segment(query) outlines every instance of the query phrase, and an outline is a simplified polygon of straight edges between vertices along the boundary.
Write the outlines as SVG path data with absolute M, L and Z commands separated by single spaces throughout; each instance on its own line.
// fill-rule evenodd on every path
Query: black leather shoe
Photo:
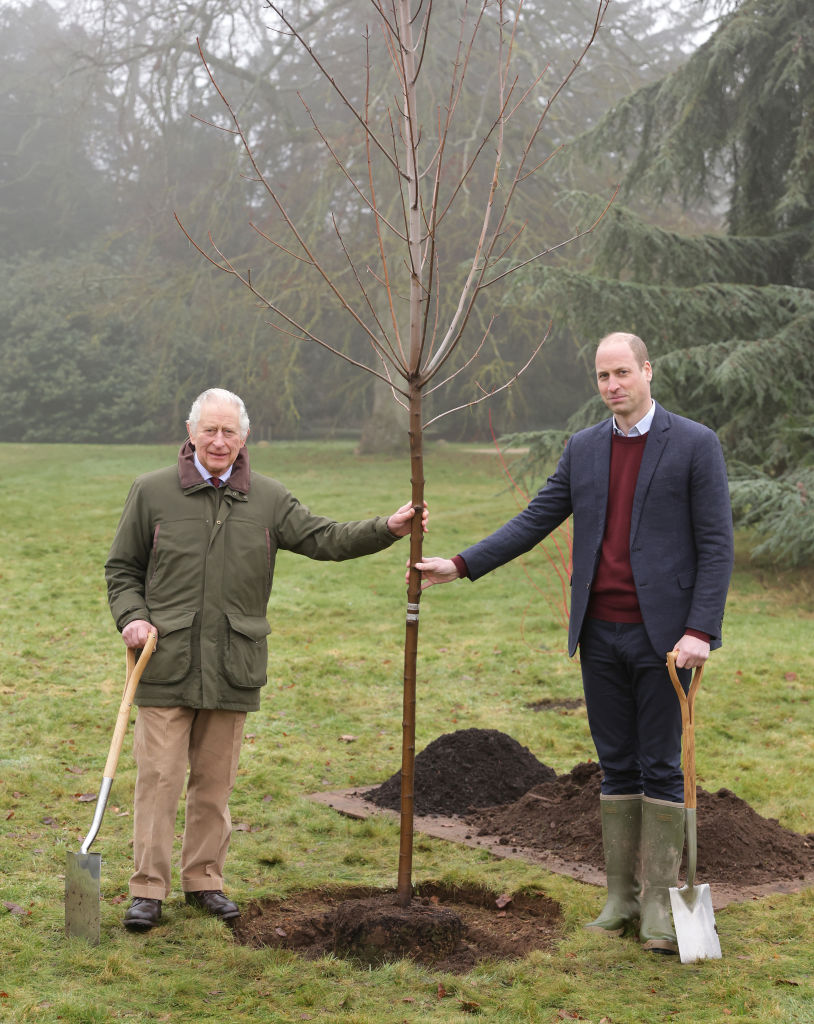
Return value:
M 224 921 L 229 921 L 240 916 L 240 910 L 234 902 L 228 899 L 221 890 L 208 890 L 204 891 L 186 892 L 185 897 L 187 904 L 203 910 Z
M 126 929 L 133 931 L 147 931 L 156 925 L 161 920 L 162 906 L 162 901 L 157 899 L 134 897 L 124 916 L 124 925 Z

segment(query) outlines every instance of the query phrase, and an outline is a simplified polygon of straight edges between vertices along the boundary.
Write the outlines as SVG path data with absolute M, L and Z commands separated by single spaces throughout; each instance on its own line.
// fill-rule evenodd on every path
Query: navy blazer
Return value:
M 630 560 L 643 623 L 656 653 L 667 656 L 688 627 L 711 635 L 711 648 L 720 647 L 725 602 L 733 565 L 733 529 L 725 463 L 718 438 L 712 430 L 696 422 L 668 412 L 657 403 L 634 491 L 630 539 Z M 610 419 L 572 435 L 552 476 L 523 511 L 485 539 L 461 552 L 472 581 L 528 551 L 573 513 L 573 556 L 569 632 L 569 655 L 576 651 L 600 555 L 605 527 L 609 479 L 612 423 Z

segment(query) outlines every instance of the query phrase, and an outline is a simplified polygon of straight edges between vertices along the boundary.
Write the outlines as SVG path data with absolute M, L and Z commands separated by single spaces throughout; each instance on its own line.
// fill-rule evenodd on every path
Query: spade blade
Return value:
M 681 963 L 692 963 L 704 959 L 720 959 L 722 954 L 713 911 L 709 884 L 699 884 L 680 888 L 670 887 L 669 892 Z
M 93 853 L 86 854 L 67 852 L 66 857 L 65 890 L 65 931 L 67 936 L 81 937 L 93 945 L 98 945 L 100 940 L 100 893 L 101 855 Z

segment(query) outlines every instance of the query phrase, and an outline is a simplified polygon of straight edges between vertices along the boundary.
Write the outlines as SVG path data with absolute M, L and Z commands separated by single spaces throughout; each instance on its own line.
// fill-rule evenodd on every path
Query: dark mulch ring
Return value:
M 395 892 L 361 888 L 315 890 L 293 894 L 281 900 L 265 899 L 246 908 L 232 930 L 238 943 L 256 948 L 269 947 L 294 950 L 308 960 L 332 953 L 365 965 L 377 965 L 405 957 L 447 973 L 466 973 L 481 961 L 518 958 L 535 949 L 549 949 L 560 934 L 561 909 L 556 901 L 537 893 L 498 894 L 483 889 L 454 887 L 436 882 L 423 882 L 418 887 L 409 908 L 403 909 L 398 905 Z
M 559 936 L 560 905 L 543 894 L 508 894 L 422 883 L 408 909 L 398 907 L 395 892 L 367 889 L 328 889 L 294 894 L 282 900 L 263 900 L 247 908 L 234 927 L 235 937 L 242 944 L 292 949 L 310 959 L 333 953 L 368 965 L 408 957 L 453 974 L 465 972 L 483 960 L 521 957 L 533 949 L 548 949 Z M 469 729 L 440 736 L 415 758 L 415 815 L 465 823 L 467 835 L 487 836 L 508 847 L 550 855 L 571 866 L 582 865 L 604 872 L 599 809 L 600 768 L 594 763 L 579 764 L 560 776 L 512 738 L 495 730 Z M 750 887 L 814 878 L 814 834 L 800 835 L 760 815 L 727 788 L 713 793 L 698 789 L 698 880 L 747 893 Z M 370 805 L 399 810 L 401 777 L 399 771 L 378 787 L 356 795 Z

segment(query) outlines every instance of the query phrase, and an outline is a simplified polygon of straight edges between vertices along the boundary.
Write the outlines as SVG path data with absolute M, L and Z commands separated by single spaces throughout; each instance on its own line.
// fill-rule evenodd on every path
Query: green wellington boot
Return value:
M 645 949 L 665 953 L 678 953 L 678 946 L 672 918 L 669 888 L 677 885 L 678 873 L 683 850 L 685 813 L 684 805 L 676 803 L 644 797 L 642 808 L 642 884 L 640 931 L 640 939 Z
M 617 937 L 639 917 L 640 871 L 640 845 L 642 814 L 642 794 L 615 796 L 600 796 L 600 808 L 608 893 L 607 901 L 598 918 L 586 925 L 589 930 L 604 932 Z

